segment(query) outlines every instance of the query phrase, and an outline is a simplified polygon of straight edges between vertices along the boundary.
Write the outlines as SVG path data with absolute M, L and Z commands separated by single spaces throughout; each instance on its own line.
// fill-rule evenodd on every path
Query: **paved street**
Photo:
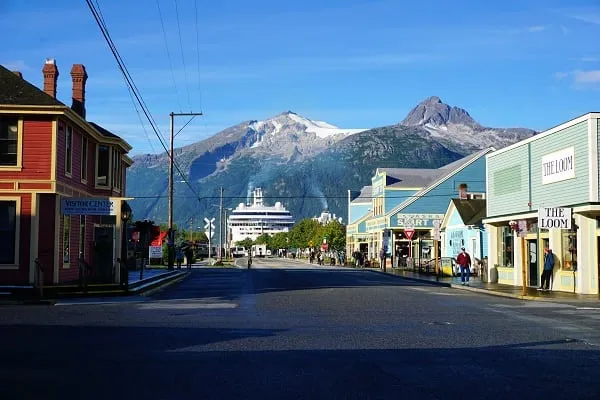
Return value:
M 103 304 L 61 304 L 54 306 L 0 306 L 0 399 L 105 399 L 109 398 L 154 399 L 376 398 L 381 399 L 414 398 L 543 398 L 596 399 L 600 393 L 600 304 L 596 307 L 518 301 L 428 285 L 370 271 L 321 267 L 309 268 L 304 264 L 255 259 L 252 270 L 231 268 L 195 268 L 187 279 L 149 298 L 119 299 Z

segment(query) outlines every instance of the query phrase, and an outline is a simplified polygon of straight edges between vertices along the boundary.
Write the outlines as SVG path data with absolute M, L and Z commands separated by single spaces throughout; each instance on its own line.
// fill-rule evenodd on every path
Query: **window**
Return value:
M 17 209 L 17 201 L 0 201 L 0 243 L 2 243 L 2 251 L 0 251 L 0 264 L 16 264 L 16 257 L 17 215 L 16 213 Z
M 65 162 L 65 172 L 68 176 L 72 174 L 72 149 L 73 131 L 72 127 L 68 126 L 67 125 L 66 132 L 66 139 Z
M 569 271 L 577 270 L 577 230 L 562 230 L 562 269 Z
M 10 117 L 0 117 L 0 166 L 18 166 L 18 141 L 19 137 L 18 132 L 18 119 Z
M 71 216 L 65 215 L 63 218 L 63 264 L 70 264 L 70 250 L 71 252 L 70 244 L 71 222 Z
M 108 186 L 109 182 L 108 177 L 110 169 L 110 152 L 109 146 L 105 145 L 98 145 L 97 158 L 97 164 L 96 166 L 97 170 L 96 181 L 96 185 L 101 186 Z
M 120 153 L 117 149 L 113 149 L 112 156 L 112 187 L 119 189 L 121 188 L 121 182 L 122 178 L 121 166 Z
M 85 237 L 86 219 L 85 215 L 81 215 L 80 218 L 80 222 L 79 243 L 79 248 L 78 257 L 83 258 L 85 258 Z
M 497 262 L 500 266 L 507 267 L 514 267 L 513 254 L 513 236 L 514 234 L 510 227 L 504 226 L 499 228 L 498 258 Z
M 82 137 L 81 156 L 81 180 L 87 180 L 87 175 L 88 145 L 88 140 L 86 137 Z

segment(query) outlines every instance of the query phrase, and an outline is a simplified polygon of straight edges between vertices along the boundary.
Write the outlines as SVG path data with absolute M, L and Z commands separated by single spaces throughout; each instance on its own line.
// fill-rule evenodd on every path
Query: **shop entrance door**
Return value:
M 538 287 L 538 245 L 537 240 L 533 239 L 534 240 L 527 240 L 527 257 L 529 269 L 529 286 Z
M 99 283 L 111 283 L 114 281 L 113 276 L 113 238 L 114 236 L 113 227 L 100 226 L 102 227 L 95 227 L 94 232 L 94 241 L 95 239 L 94 251 L 95 271 L 93 271 L 93 280 Z

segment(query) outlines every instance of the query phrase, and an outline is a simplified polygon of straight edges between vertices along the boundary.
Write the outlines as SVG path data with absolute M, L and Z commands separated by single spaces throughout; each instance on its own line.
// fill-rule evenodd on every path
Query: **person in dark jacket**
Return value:
M 471 261 L 470 255 L 466 252 L 464 247 L 461 248 L 461 253 L 458 254 L 456 261 L 460 268 L 461 274 L 461 279 L 462 285 L 469 285 L 469 281 Z
M 550 290 L 550 281 L 555 262 L 554 260 L 554 256 L 550 248 L 546 247 L 545 250 L 544 261 L 544 265 L 542 274 L 541 279 L 541 286 L 537 289 L 542 290 Z

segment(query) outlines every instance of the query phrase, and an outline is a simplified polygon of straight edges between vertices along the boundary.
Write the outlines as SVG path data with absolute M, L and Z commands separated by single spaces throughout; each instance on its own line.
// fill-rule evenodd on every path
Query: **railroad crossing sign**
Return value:
M 208 218 L 204 218 L 205 224 L 204 228 L 205 230 L 205 235 L 206 233 L 207 237 L 211 238 L 215 235 L 214 234 L 215 227 L 213 223 L 215 220 L 215 218 L 213 218 L 209 220 Z
M 408 240 L 412 240 L 413 236 L 414 236 L 415 230 L 411 228 L 406 228 L 408 229 L 404 229 L 404 233 L 406 237 Z

